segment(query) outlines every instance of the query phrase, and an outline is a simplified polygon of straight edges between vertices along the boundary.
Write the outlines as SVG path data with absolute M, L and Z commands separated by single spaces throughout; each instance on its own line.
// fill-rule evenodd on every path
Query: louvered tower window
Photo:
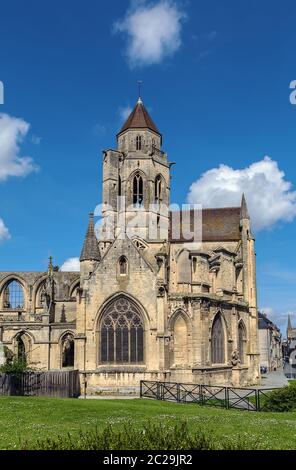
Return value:
M 136 139 L 136 150 L 141 150 L 142 148 L 142 138 L 141 136 L 137 136 Z
M 133 180 L 133 204 L 136 206 L 142 206 L 144 201 L 143 190 L 143 180 L 140 174 L 136 174 Z
M 158 175 L 155 181 L 155 201 L 156 203 L 160 203 L 162 199 L 162 184 L 161 177 L 162 176 Z

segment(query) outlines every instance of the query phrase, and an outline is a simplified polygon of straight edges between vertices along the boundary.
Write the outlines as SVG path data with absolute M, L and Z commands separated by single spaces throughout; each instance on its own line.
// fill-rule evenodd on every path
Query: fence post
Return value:
M 256 391 L 255 389 L 256 397 L 256 411 L 260 411 L 260 392 L 258 388 Z
M 160 397 L 160 382 L 157 382 L 157 400 L 158 400 L 162 399 Z
M 177 392 L 177 401 L 179 404 L 181 400 L 180 393 L 180 384 L 178 383 L 176 384 Z
M 227 387 L 225 387 L 225 406 L 228 411 L 229 408 L 229 388 Z
M 203 389 L 203 385 L 200 385 L 199 388 L 200 401 L 201 405 L 204 405 L 204 400 Z
M 140 384 L 140 398 L 144 397 L 143 396 L 143 390 L 142 389 L 143 385 L 143 381 L 141 379 Z

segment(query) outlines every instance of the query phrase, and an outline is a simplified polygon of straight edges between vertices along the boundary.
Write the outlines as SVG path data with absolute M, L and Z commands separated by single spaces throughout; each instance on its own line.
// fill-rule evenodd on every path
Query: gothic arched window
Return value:
M 6 286 L 4 290 L 4 309 L 23 309 L 24 307 L 24 293 L 23 288 L 19 282 L 15 280 L 11 280 Z
M 26 351 L 25 344 L 23 340 L 22 335 L 19 335 L 17 339 L 17 359 L 22 362 L 25 363 L 26 363 Z
M 143 191 L 143 180 L 140 174 L 138 173 L 134 176 L 133 183 L 133 204 L 139 206 L 141 206 L 142 205 L 144 200 Z
M 160 175 L 159 174 L 156 178 L 155 183 L 155 201 L 156 203 L 160 203 L 162 200 L 162 179 Z
M 121 256 L 118 263 L 118 271 L 120 276 L 126 276 L 128 273 L 128 262 L 126 257 L 125 256 Z
M 136 139 L 136 150 L 141 150 L 142 148 L 142 138 L 141 136 L 137 136 Z
M 124 364 L 122 363 L 131 364 L 142 363 L 144 359 L 144 327 L 141 315 L 135 304 L 123 296 L 111 302 L 105 309 L 101 320 L 100 337 L 100 363 Z
M 62 340 L 62 367 L 74 367 L 74 339 L 73 335 L 69 333 L 64 336 Z
M 221 364 L 225 363 L 225 337 L 221 314 L 219 314 L 215 317 L 212 328 L 211 347 L 211 358 L 213 364 Z
M 238 343 L 239 357 L 241 364 L 244 364 L 245 362 L 245 350 L 246 332 L 245 327 L 242 321 L 240 321 L 238 327 Z

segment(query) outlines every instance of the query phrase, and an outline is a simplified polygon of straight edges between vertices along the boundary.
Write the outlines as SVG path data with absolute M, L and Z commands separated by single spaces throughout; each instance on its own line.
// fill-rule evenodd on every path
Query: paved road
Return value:
M 274 371 L 262 376 L 261 382 L 260 386 L 255 387 L 257 388 L 272 388 L 283 387 L 287 385 L 288 385 L 288 381 L 283 371 L 277 370 L 279 371 Z

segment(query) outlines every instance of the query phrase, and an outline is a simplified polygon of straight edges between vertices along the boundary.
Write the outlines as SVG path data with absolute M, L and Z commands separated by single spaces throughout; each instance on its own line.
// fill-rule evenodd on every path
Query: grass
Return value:
M 24 442 L 26 448 L 36 448 L 37 440 L 53 439 L 70 434 L 74 439 L 82 432 L 103 428 L 111 424 L 114 429 L 122 430 L 125 425 L 132 423 L 135 429 L 142 429 L 148 421 L 154 425 L 161 424 L 172 427 L 181 421 L 186 421 L 189 430 L 193 432 L 198 429 L 202 429 L 214 438 L 217 443 L 227 440 L 235 444 L 237 440 L 243 441 L 247 447 L 251 449 L 255 447 L 271 449 L 296 449 L 296 412 L 275 413 L 263 412 L 251 412 L 235 410 L 227 410 L 200 406 L 192 404 L 178 404 L 137 399 L 127 400 L 107 400 L 59 399 L 28 397 L 0 397 L 0 449 L 20 449 L 24 447 Z

